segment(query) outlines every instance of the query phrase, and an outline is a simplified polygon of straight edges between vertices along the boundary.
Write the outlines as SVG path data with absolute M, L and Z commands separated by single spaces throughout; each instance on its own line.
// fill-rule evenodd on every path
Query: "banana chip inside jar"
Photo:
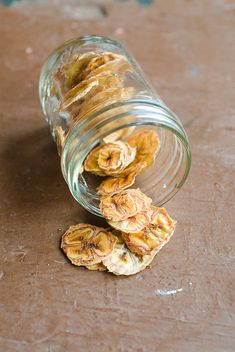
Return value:
M 121 129 L 120 129 L 114 132 L 103 138 L 103 141 L 106 143 L 111 143 L 117 140 L 123 139 L 127 137 L 134 131 L 135 127 L 136 126 L 131 126 L 133 127 L 129 127 Z M 118 127 L 118 120 L 116 123 L 115 120 L 112 124 L 112 127 L 115 127 L 116 124 Z
M 61 247 L 64 252 L 67 256 L 70 261 L 75 265 L 80 266 L 93 265 L 101 263 L 104 258 L 110 254 L 113 250 L 117 239 L 112 233 L 100 227 L 82 223 L 77 225 L 71 226 L 65 233 L 62 237 L 61 243 Z
M 147 164 L 146 168 L 150 166 L 154 163 L 156 155 L 157 152 L 160 146 L 160 142 L 156 132 L 153 130 L 143 128 L 138 130 L 131 135 L 127 140 L 128 144 L 133 147 L 136 147 L 137 151 L 136 153 L 136 157 L 137 161 L 147 162 L 145 163 Z
M 78 102 L 86 98 L 87 95 L 93 90 L 98 87 L 102 87 L 102 89 L 109 88 L 115 86 L 120 86 L 120 82 L 119 78 L 115 76 L 110 73 L 104 73 L 102 74 L 90 77 L 85 80 L 84 80 L 79 83 L 66 93 L 64 97 L 64 101 L 61 105 L 58 111 L 62 111 L 69 107 L 76 102 Z
M 120 177 L 109 177 L 105 179 L 105 180 L 101 182 L 98 188 L 98 192 L 97 193 L 101 196 L 111 196 L 117 193 L 119 193 L 127 188 L 131 187 L 134 184 L 136 177 L 146 165 L 146 163 L 137 163 L 131 167 L 129 167 L 129 172 L 127 172 L 128 167 L 124 170 L 125 171 L 118 176 Z
M 87 157 L 84 163 L 84 170 L 92 173 L 99 176 L 106 176 L 105 172 L 100 168 L 98 163 L 99 153 L 103 146 L 101 145 L 92 150 Z
M 128 165 L 132 163 L 135 158 L 136 153 L 136 149 L 131 147 L 127 143 L 120 141 L 116 141 L 116 142 L 104 144 L 102 148 L 100 149 L 98 159 L 98 164 L 100 168 L 104 171 L 106 175 L 119 175 Z

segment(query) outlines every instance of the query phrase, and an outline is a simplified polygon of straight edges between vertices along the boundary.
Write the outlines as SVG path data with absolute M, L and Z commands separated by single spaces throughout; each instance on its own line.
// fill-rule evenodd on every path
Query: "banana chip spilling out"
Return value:
M 128 248 L 120 235 L 119 234 L 118 240 L 115 245 L 114 249 L 110 256 L 109 256 L 103 260 L 103 263 L 110 273 L 111 272 L 116 275 L 132 275 L 137 273 L 145 269 L 151 263 L 155 256 L 157 252 L 155 251 L 149 254 L 142 256 L 136 254 L 131 252 Z
M 78 224 L 70 227 L 65 233 L 62 238 L 61 245 L 62 249 L 69 259 L 74 265 L 80 266 L 93 265 L 101 263 L 104 258 L 110 254 L 113 250 L 117 239 L 112 233 L 105 230 L 105 229 L 87 224 Z
M 134 216 L 139 213 L 145 211 L 149 211 L 152 200 L 144 194 L 138 189 L 129 189 L 123 191 L 118 194 L 101 198 L 100 204 L 100 208 L 101 212 L 105 218 L 110 221 L 122 221 Z
M 156 249 L 160 250 L 170 239 L 174 232 L 176 223 L 168 214 L 164 208 L 158 208 L 154 206 L 151 206 L 152 213 L 150 216 L 150 220 L 147 226 L 140 231 L 133 233 L 125 231 L 122 234 L 124 240 L 129 249 L 133 252 L 140 255 L 145 255 L 151 252 Z
M 149 225 L 150 219 L 149 212 L 146 210 L 129 217 L 128 218 L 121 221 L 108 221 L 109 225 L 113 227 L 114 229 L 125 232 L 130 233 L 134 233 L 138 231 L 140 231 L 144 228 Z

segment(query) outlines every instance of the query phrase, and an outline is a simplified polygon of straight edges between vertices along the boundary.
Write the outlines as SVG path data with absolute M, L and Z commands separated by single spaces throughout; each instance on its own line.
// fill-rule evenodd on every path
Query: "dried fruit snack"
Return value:
M 85 99 L 89 92 L 90 93 L 94 88 L 101 87 L 104 89 L 109 88 L 113 86 L 120 86 L 120 82 L 118 77 L 115 76 L 110 73 L 107 73 L 103 72 L 105 73 L 99 75 L 93 76 L 82 81 L 75 86 L 64 95 L 64 100 L 59 109 L 59 111 L 62 111 L 69 107 L 76 102 L 82 101 L 81 100 L 81 99 Z
M 120 141 L 116 141 L 116 142 L 104 144 L 102 148 L 99 150 L 98 163 L 99 167 L 104 171 L 106 175 L 119 175 L 128 165 L 132 163 L 135 158 L 136 153 L 136 149 L 131 147 L 127 143 Z
M 107 175 L 117 175 L 123 170 L 130 164 L 131 164 L 135 157 L 136 152 L 135 148 L 130 147 L 127 143 L 120 141 L 111 143 L 103 144 L 99 146 L 92 150 L 87 157 L 84 163 L 85 172 L 86 171 L 102 176 Z
M 152 212 L 149 224 L 139 232 L 132 233 L 128 233 L 122 232 L 122 236 L 126 244 L 131 251 L 137 254 L 141 255 L 145 255 L 156 249 L 160 250 L 170 239 L 174 232 L 176 223 L 169 215 L 164 208 L 158 208 L 154 206 L 151 206 Z
M 61 69 L 61 73 L 63 78 L 64 84 L 67 89 L 68 90 L 72 88 L 81 81 L 81 73 L 84 71 L 91 60 L 99 55 L 97 52 L 85 52 L 87 53 L 73 55 L 68 62 L 63 65 Z
M 105 180 L 101 182 L 98 188 L 98 192 L 97 193 L 101 196 L 111 196 L 115 194 L 119 193 L 125 189 L 130 187 L 134 184 L 136 177 L 146 165 L 146 163 L 135 163 L 132 167 L 130 166 L 127 168 L 121 173 L 120 173 L 119 177 L 109 177 L 105 179 Z M 127 171 L 128 168 L 128 173 Z
M 140 231 L 144 228 L 149 225 L 150 219 L 149 209 L 138 213 L 123 220 L 119 221 L 113 221 L 109 220 L 108 222 L 110 226 L 111 226 L 115 229 L 120 231 L 130 233 L 134 233 L 138 231 Z
M 102 262 L 102 260 L 112 252 L 114 248 L 117 239 L 112 233 L 105 230 L 105 229 L 87 224 L 78 224 L 70 227 L 65 233 L 62 238 L 61 243 L 61 247 L 64 252 L 73 264 L 79 266 L 94 265 Z
M 146 162 L 147 164 L 146 168 L 147 167 L 151 166 L 154 162 L 156 155 L 157 152 L 160 146 L 160 142 L 156 132 L 153 130 L 142 128 L 144 129 L 140 129 L 132 134 L 127 140 L 128 144 L 133 147 L 136 147 L 137 150 L 136 155 L 136 160 L 139 161 Z
M 103 261 L 103 263 L 110 273 L 111 272 L 116 275 L 132 275 L 137 273 L 145 269 L 151 263 L 155 256 L 157 252 L 153 251 L 153 252 L 149 254 L 144 256 L 140 256 L 136 254 L 131 252 L 125 244 L 121 236 L 119 235 L 113 251 L 112 251 L 111 255 L 107 256 Z
M 99 167 L 98 162 L 99 153 L 102 148 L 102 145 L 100 145 L 92 150 L 87 157 L 84 163 L 84 170 L 92 173 L 99 176 L 106 176 L 105 172 Z
M 130 217 L 134 216 L 138 213 L 149 210 L 152 200 L 144 194 L 138 189 L 129 189 L 123 191 L 118 194 L 111 196 L 101 198 L 100 205 L 100 209 L 103 216 L 109 221 L 121 221 L 125 220 Z

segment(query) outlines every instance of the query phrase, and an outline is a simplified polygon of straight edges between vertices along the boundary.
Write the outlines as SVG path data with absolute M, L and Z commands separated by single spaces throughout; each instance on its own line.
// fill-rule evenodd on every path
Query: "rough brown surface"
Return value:
M 97 4 L 105 3 L 105 9 L 91 5 L 90 9 L 73 10 L 68 1 L 35 1 L 31 4 L 23 3 L 7 8 L 0 5 L 0 117 L 1 121 L 0 136 L 1 151 L 0 170 L 1 201 L 0 306 L 0 350 L 6 352 L 43 352 L 86 351 L 149 352 L 156 351 L 179 352 L 235 351 L 234 272 L 234 130 L 235 30 L 234 26 L 235 4 L 233 0 L 173 1 L 156 1 L 150 6 L 142 7 L 133 1 L 118 2 L 110 1 L 92 1 Z M 107 273 L 93 272 L 71 266 L 58 247 L 61 235 L 69 225 L 80 222 L 103 223 L 82 209 L 71 196 L 61 174 L 58 156 L 39 106 L 37 88 L 40 67 L 50 52 L 64 40 L 86 33 L 113 36 L 125 42 L 168 105 L 181 117 L 190 138 L 193 156 L 193 167 L 189 180 L 182 190 L 167 206 L 170 213 L 178 222 L 176 234 L 158 256 L 151 269 L 130 278 L 115 277 Z M 91 17 L 85 20 L 81 16 Z

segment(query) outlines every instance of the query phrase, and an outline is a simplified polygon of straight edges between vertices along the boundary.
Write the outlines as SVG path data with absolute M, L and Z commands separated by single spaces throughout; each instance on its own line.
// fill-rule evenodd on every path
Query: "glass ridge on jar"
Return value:
M 156 156 L 155 163 L 142 174 L 137 177 L 134 188 L 139 188 L 152 199 L 155 205 L 161 206 L 174 196 L 184 183 L 188 175 L 191 164 L 191 155 L 187 136 L 179 119 L 163 102 L 148 82 L 139 66 L 127 50 L 119 43 L 106 37 L 94 36 L 85 36 L 67 42 L 54 51 L 45 63 L 42 69 L 39 84 L 39 93 L 43 112 L 50 126 L 52 135 L 57 144 L 59 154 L 61 158 L 61 166 L 64 177 L 74 198 L 85 208 L 96 215 L 101 216 L 99 208 L 99 197 L 96 192 L 98 184 L 97 179 L 101 179 L 83 171 L 83 164 L 86 157 L 95 146 L 102 142 L 104 138 L 117 131 L 132 127 L 136 130 L 143 127 L 156 130 L 160 142 L 160 147 Z M 105 55 L 110 53 L 126 60 L 117 60 L 119 72 L 122 78 L 121 86 L 115 68 L 101 74 L 100 85 L 91 81 L 90 91 L 88 95 L 89 99 L 84 99 L 84 91 L 81 91 L 81 95 L 78 101 L 69 100 L 70 96 L 66 90 L 63 75 L 65 71 L 70 85 L 76 89 L 77 81 L 71 82 L 70 78 L 76 77 L 76 64 L 71 67 L 71 63 L 76 62 L 77 58 L 88 57 L 94 55 Z M 68 107 L 68 100 L 71 104 Z

